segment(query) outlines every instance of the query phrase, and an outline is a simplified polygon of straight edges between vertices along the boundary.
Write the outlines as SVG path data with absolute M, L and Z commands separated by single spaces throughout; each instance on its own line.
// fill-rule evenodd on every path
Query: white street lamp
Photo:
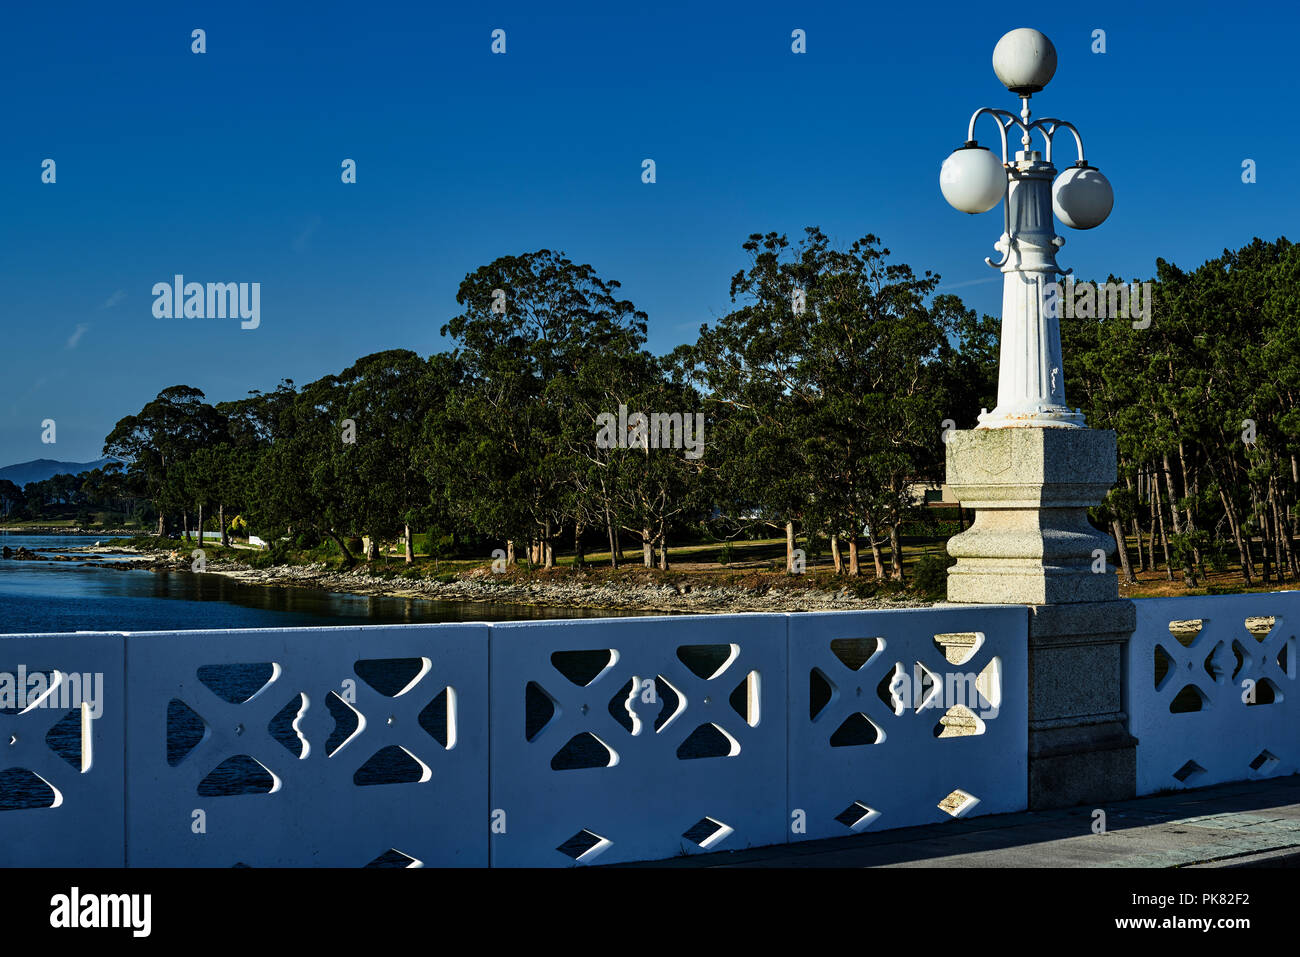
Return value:
M 1059 269 L 1054 255 L 1065 239 L 1055 234 L 1053 212 L 1069 228 L 1092 229 L 1105 221 L 1113 205 L 1113 192 L 1107 179 L 1086 161 L 1081 137 L 1073 124 L 1054 118 L 1030 119 L 1029 97 L 1044 88 L 1056 72 L 1057 56 L 1051 41 L 1038 30 L 1019 28 L 1004 35 L 995 47 L 992 66 L 1000 81 L 1022 99 L 1020 116 L 1001 109 L 983 108 L 971 115 L 966 143 L 944 160 L 939 181 L 945 199 L 957 210 L 976 215 L 1004 202 L 1004 233 L 994 247 L 1003 254 L 1000 262 L 985 261 L 1004 274 L 1004 284 L 997 408 L 980 414 L 978 429 L 1018 427 L 1084 428 L 1084 415 L 1066 406 L 1058 319 L 1053 311 L 1044 309 L 1044 287 L 1071 271 Z M 1062 128 L 1071 131 L 1079 160 L 1058 177 L 1052 163 L 1054 135 Z M 986 113 L 998 121 L 1002 161 L 974 139 L 975 122 Z M 1014 126 L 1021 130 L 1021 149 L 1008 157 L 1008 130 Z M 1033 131 L 1043 134 L 1045 151 L 1031 149 Z

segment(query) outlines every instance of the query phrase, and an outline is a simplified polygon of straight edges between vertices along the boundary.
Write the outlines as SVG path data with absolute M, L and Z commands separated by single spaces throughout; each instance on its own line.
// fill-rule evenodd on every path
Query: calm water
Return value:
M 474 603 L 354 596 L 312 589 L 266 587 L 235 582 L 223 576 L 89 567 L 82 562 L 33 562 L 0 559 L 0 634 L 90 631 L 130 631 L 335 625 L 366 623 L 382 624 L 620 616 L 619 612 L 488 603 Z M 93 544 L 97 537 L 0 534 L 0 546 L 46 549 Z M 112 556 L 79 556 L 94 561 L 112 561 Z
M 617 612 L 487 603 L 467 603 L 353 596 L 319 590 L 248 585 L 216 575 L 99 568 L 86 563 L 122 560 L 67 551 L 68 547 L 94 544 L 96 536 L 0 534 L 0 545 L 79 557 L 79 562 L 37 562 L 0 559 L 0 635 L 45 632 L 179 630 L 330 625 L 357 623 L 418 623 L 619 616 Z M 214 796 L 266 791 L 271 780 L 261 767 L 235 757 L 214 768 L 200 786 L 200 794 Z M 233 702 L 243 702 L 269 678 L 269 665 L 253 664 L 221 667 L 199 677 L 215 692 Z M 53 793 L 27 769 L 0 769 L 0 811 L 48 805 Z M 169 763 L 182 761 L 202 735 L 202 719 L 177 701 L 169 710 L 165 746 Z M 357 784 L 395 783 L 417 779 L 403 754 L 381 753 L 357 771 Z M 74 767 L 80 767 L 80 725 L 76 713 L 69 713 L 46 737 L 52 750 Z M 406 685 L 416 661 L 384 662 L 362 676 L 386 694 Z M 279 713 L 268 730 L 292 752 L 299 746 L 291 726 L 297 707 Z M 326 750 L 350 736 L 356 722 L 347 709 L 326 698 L 337 725 Z M 436 738 L 446 724 L 445 700 L 435 699 L 420 716 L 420 724 Z M 576 746 L 560 758 L 563 767 L 605 764 L 603 753 Z M 528 698 L 530 735 L 547 722 L 551 709 L 541 695 Z M 604 662 L 580 660 L 564 663 L 580 671 L 599 672 Z M 404 862 L 381 860 L 377 866 L 404 866 Z M 617 696 L 620 702 L 630 690 L 630 683 Z M 617 706 L 610 712 L 627 721 Z M 0 709 L 12 715 L 17 707 Z

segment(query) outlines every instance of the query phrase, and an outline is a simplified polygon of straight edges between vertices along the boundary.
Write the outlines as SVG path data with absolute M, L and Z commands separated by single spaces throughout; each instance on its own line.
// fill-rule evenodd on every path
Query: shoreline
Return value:
M 235 561 L 210 561 L 205 572 L 191 572 L 188 559 L 160 550 L 141 550 L 126 546 L 82 546 L 64 550 L 88 554 L 136 555 L 138 559 L 83 563 L 118 570 L 178 571 L 193 574 L 214 574 L 249 585 L 286 588 L 308 588 L 361 597 L 382 597 L 478 604 L 482 603 L 677 614 L 826 611 L 928 607 L 935 603 L 911 597 L 898 600 L 858 597 L 846 587 L 835 591 L 803 587 L 753 589 L 695 581 L 672 583 L 604 581 L 576 573 L 563 580 L 541 580 L 493 574 L 484 570 L 451 580 L 383 578 L 360 568 L 350 571 L 335 570 L 321 564 L 276 566 L 260 570 Z

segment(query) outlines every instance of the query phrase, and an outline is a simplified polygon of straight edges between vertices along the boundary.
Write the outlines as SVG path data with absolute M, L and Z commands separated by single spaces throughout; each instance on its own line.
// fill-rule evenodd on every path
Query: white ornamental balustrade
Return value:
M 790 615 L 790 693 L 789 796 L 792 840 L 836 837 L 856 832 L 947 821 L 955 817 L 1023 810 L 1027 804 L 1027 610 L 1022 606 L 967 606 L 946 608 Z
M 458 625 L 380 626 L 132 635 L 127 641 L 127 861 L 130 866 L 360 866 L 379 861 L 415 866 L 487 866 L 488 627 Z M 186 742 L 178 725 L 194 729 Z
M 1300 622 L 1300 592 L 1273 593 L 1137 600 L 1137 628 L 1128 644 L 1126 703 L 1132 734 L 1138 738 L 1137 771 L 1138 794 L 1293 774 L 1300 770 L 1300 689 L 1296 685 L 1296 622 Z
M 504 826 L 492 839 L 492 866 L 557 866 L 643 860 L 785 842 L 787 615 L 743 615 L 506 623 L 492 626 L 492 810 Z
M 125 864 L 122 826 L 125 789 L 123 760 L 124 704 L 123 637 L 106 635 L 12 636 L 0 638 L 0 805 L 9 809 L 0 811 L 0 867 L 121 867 Z

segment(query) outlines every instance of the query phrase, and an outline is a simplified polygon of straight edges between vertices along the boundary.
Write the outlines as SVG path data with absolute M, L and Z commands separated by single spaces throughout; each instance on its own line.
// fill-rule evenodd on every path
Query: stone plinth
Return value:
M 1114 552 L 1115 540 L 1088 523 L 1087 508 L 1100 503 L 1116 479 L 1116 438 L 1114 432 L 1063 428 L 1008 428 L 948 433 L 947 484 L 959 502 L 977 513 L 972 528 L 948 541 L 948 552 L 959 561 L 948 571 L 949 602 L 1030 604 L 1029 665 L 1029 807 L 1046 808 L 1124 799 L 1136 793 L 1136 740 L 1130 735 L 1122 701 L 1124 646 L 1135 628 L 1134 604 L 1119 598 L 1113 566 L 1096 556 Z
M 973 527 L 949 540 L 948 553 L 959 561 L 948 573 L 948 601 L 1020 604 L 1104 601 L 1118 598 L 1117 581 L 1109 569 L 1096 573 L 1096 549 L 1104 556 L 1114 552 L 1114 538 L 1090 526 L 1086 509 L 1101 502 L 1116 479 L 1116 440 L 1114 432 L 1063 428 L 1006 428 L 948 433 L 946 481 L 963 506 L 976 512 Z

